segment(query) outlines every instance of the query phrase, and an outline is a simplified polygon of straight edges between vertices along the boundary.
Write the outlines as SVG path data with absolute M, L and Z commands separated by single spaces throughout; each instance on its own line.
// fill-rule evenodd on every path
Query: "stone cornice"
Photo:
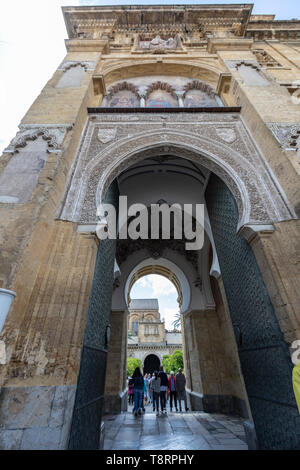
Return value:
M 99 39 L 66 39 L 65 41 L 65 45 L 68 52 L 82 52 L 80 51 L 89 52 L 101 52 L 108 53 L 108 42 L 105 38 L 105 40 Z
M 113 27 L 116 29 L 127 29 L 129 28 L 137 30 L 142 29 L 147 25 L 153 25 L 156 29 L 159 25 L 163 25 L 182 28 L 186 24 L 193 25 L 199 27 L 214 29 L 223 26 L 235 31 L 236 36 L 242 36 L 244 35 L 251 16 L 253 4 L 220 5 L 216 4 L 214 5 L 157 5 L 145 6 L 147 5 L 95 6 L 63 7 L 62 9 L 69 39 L 75 37 L 80 28 L 91 31 L 98 29 L 107 31 Z
M 164 344 L 148 343 L 150 344 L 142 343 L 128 344 L 130 343 L 127 344 L 128 349 L 156 349 L 160 350 L 168 348 L 178 348 L 178 349 L 182 348 L 182 344 Z

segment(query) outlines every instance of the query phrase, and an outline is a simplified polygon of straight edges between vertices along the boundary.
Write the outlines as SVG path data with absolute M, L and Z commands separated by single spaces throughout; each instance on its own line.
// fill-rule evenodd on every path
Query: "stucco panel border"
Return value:
M 293 215 L 282 195 L 282 190 L 274 179 L 263 158 L 259 153 L 240 119 L 213 115 L 198 120 L 199 116 L 190 116 L 181 122 L 179 117 L 157 115 L 142 119 L 134 115 L 104 116 L 90 117 L 76 166 L 61 217 L 64 220 L 69 220 L 79 223 L 93 223 L 97 220 L 96 207 L 103 199 L 106 190 L 114 178 L 129 166 L 151 156 L 170 153 L 199 163 L 218 175 L 229 187 L 236 199 L 240 216 L 238 228 L 246 224 L 264 224 L 293 218 Z M 99 128 L 109 127 L 117 130 L 110 143 L 102 144 L 98 141 L 92 145 Z M 128 128 L 133 133 L 128 135 Z M 149 130 L 151 124 L 153 129 Z

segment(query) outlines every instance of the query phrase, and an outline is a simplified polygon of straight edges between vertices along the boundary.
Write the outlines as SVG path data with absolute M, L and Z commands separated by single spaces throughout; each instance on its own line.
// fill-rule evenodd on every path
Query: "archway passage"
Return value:
M 144 365 L 144 374 L 148 373 L 153 374 L 153 372 L 158 371 L 160 366 L 160 361 L 158 357 L 154 354 L 150 354 L 145 358 Z

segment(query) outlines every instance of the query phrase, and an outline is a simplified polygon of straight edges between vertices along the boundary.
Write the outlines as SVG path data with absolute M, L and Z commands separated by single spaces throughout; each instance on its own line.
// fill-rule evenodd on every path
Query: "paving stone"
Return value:
M 23 430 L 1 430 L 0 433 L 0 450 L 18 450 L 20 447 L 20 445 L 23 433 Z
M 59 448 L 60 441 L 61 435 L 61 427 L 55 428 L 50 428 L 46 427 L 44 428 L 35 428 L 25 429 L 23 433 L 20 449 L 23 450 L 55 450 Z
M 147 407 L 145 414 L 135 419 L 130 412 L 123 416 L 123 421 L 119 422 L 119 428 L 114 423 L 112 428 L 107 429 L 105 440 L 104 448 L 112 450 L 138 449 L 145 450 L 208 450 L 212 449 L 221 450 L 246 450 L 245 436 L 244 432 L 240 430 L 242 420 L 235 417 L 235 423 L 230 422 L 230 417 L 222 415 L 216 415 L 212 416 L 202 412 L 180 413 L 169 413 L 158 417 L 152 411 L 151 407 Z M 238 435 L 234 434 L 233 430 L 238 430 Z

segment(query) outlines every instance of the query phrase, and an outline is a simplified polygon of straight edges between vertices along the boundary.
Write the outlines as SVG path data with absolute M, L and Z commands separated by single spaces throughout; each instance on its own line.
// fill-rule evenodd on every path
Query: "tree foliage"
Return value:
M 136 368 L 137 367 L 142 368 L 142 362 L 140 359 L 136 358 L 127 357 L 127 377 L 131 377 L 133 373 Z
M 172 371 L 176 374 L 179 368 L 183 369 L 184 365 L 183 364 L 183 355 L 182 351 L 178 350 L 177 350 L 171 355 L 164 355 L 163 358 L 162 362 L 164 367 L 165 372 L 168 374 Z
M 173 322 L 172 323 L 174 328 L 177 329 L 181 329 L 181 313 L 179 312 L 175 314 L 175 318 Z

